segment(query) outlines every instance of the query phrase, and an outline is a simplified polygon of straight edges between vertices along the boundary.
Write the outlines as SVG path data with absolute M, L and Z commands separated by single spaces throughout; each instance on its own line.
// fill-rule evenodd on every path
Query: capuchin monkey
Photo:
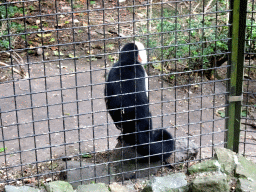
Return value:
M 171 153 L 174 149 L 174 143 L 172 135 L 170 133 L 163 129 L 152 130 L 152 126 L 151 113 L 149 112 L 148 93 L 148 76 L 142 64 L 147 64 L 147 53 L 142 43 L 134 41 L 136 43 L 128 43 L 122 47 L 119 57 L 119 61 L 115 63 L 109 72 L 105 89 L 105 96 L 106 106 L 117 128 L 122 131 L 123 136 L 118 138 L 123 140 L 130 145 L 137 145 L 137 152 L 144 156 L 150 155 L 150 161 L 157 161 L 162 159 L 162 153 L 163 155 L 163 160 L 168 163 L 167 159 L 171 156 Z

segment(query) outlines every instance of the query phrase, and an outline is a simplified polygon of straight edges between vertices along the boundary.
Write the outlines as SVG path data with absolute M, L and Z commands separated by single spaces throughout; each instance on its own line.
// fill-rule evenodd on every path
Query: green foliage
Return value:
M 210 54 L 221 53 L 226 52 L 228 49 L 227 39 L 228 35 L 228 27 L 216 27 L 216 20 L 214 15 L 210 15 L 200 16 L 194 16 L 191 19 L 183 17 L 179 17 L 175 19 L 171 18 L 168 12 L 164 11 L 164 20 L 158 22 L 156 28 L 158 33 L 162 33 L 163 44 L 164 48 L 161 50 L 163 53 L 163 59 L 171 59 L 175 58 L 178 59 L 187 58 L 191 58 L 182 61 L 187 67 L 193 69 L 198 67 L 206 69 L 209 67 L 211 57 Z M 159 42 L 153 39 L 151 43 L 153 46 Z M 226 20 L 220 18 L 218 22 L 223 24 Z M 157 53 L 158 56 L 162 54 Z
M 96 1 L 90 1 L 90 5 L 92 5 L 96 4 Z
M 0 148 L 0 153 L 6 151 L 8 149 L 6 148 Z
M 113 56 L 109 55 L 108 54 L 108 58 L 112 63 L 115 59 Z
M 246 41 L 245 45 L 246 51 L 247 52 L 255 53 L 256 51 L 256 23 L 254 19 L 249 19 L 249 17 L 246 21 L 246 38 L 245 36 Z
M 149 42 L 148 46 L 154 50 L 150 53 L 158 60 L 164 60 L 177 59 L 177 64 L 180 64 L 186 68 L 193 69 L 201 68 L 208 69 L 213 62 L 214 57 L 217 60 L 223 57 L 223 53 L 228 52 L 228 40 L 229 27 L 227 25 L 229 17 L 228 16 L 228 12 L 224 12 L 215 14 L 207 14 L 203 15 L 197 14 L 192 15 L 188 8 L 181 11 L 168 8 L 170 9 L 163 9 L 163 12 L 154 10 L 153 17 L 162 18 L 151 21 L 152 29 L 148 32 L 146 28 L 142 28 L 143 33 L 154 33 L 154 35 L 149 35 Z M 247 52 L 256 53 L 256 20 L 249 15 L 247 16 L 246 37 L 245 48 Z M 214 1 L 208 9 L 208 12 L 225 11 L 227 8 L 225 0 L 221 0 L 216 2 Z M 167 69 L 171 69 L 172 62 L 165 62 L 164 65 Z M 199 6 L 196 11 L 199 13 L 205 11 Z M 252 6 L 249 1 L 248 10 L 252 12 Z M 256 4 L 255 6 L 253 10 L 256 10 Z M 219 9 L 215 9 L 217 5 Z
M 246 109 L 242 109 L 241 113 L 241 117 L 247 117 L 247 110 Z
M 83 155 L 82 153 L 82 158 L 91 158 L 92 156 L 92 155 L 88 153 L 84 153 Z
M 34 11 L 35 9 L 35 7 L 31 5 L 28 7 L 29 10 Z
M 15 22 L 10 22 L 9 27 L 10 34 L 17 34 L 24 31 L 24 27 L 22 25 Z M 6 29 L 2 31 L 0 31 L 0 48 L 1 47 L 7 49 L 9 49 L 9 37 L 1 37 L 1 36 L 6 35 L 8 35 L 8 30 Z M 11 42 L 12 42 L 14 38 L 12 35 L 10 38 Z M 14 47 L 13 43 L 11 47 L 14 48 Z M 24 38 L 24 34 L 23 36 L 20 37 Z
M 83 6 L 83 4 L 79 4 L 77 3 L 73 5 L 74 10 L 75 9 L 82 8 Z
M 9 38 L 11 42 L 13 42 L 14 37 L 13 36 L 9 37 L 3 37 L 1 36 L 13 34 L 17 34 L 24 31 L 24 27 L 20 24 L 14 21 L 8 21 L 10 22 L 5 21 L 1 21 L 0 24 L 0 48 L 2 48 L 9 49 L 10 47 Z M 18 14 L 22 14 L 22 8 L 19 8 L 15 6 L 7 6 L 4 5 L 0 6 L 0 19 L 12 18 L 13 17 L 18 13 Z M 12 48 L 15 46 L 12 44 L 11 47 Z M 7 12 L 6 13 L 6 9 L 7 7 Z M 9 28 L 9 32 L 8 34 L 8 30 Z
M 225 118 L 225 110 L 218 110 L 218 114 L 223 118 Z
M 7 6 L 7 13 L 6 15 L 6 7 L 5 5 L 1 5 L 3 6 L 0 6 L 0 19 L 6 19 L 8 15 L 8 18 L 10 18 L 14 17 L 16 13 L 18 13 L 22 14 L 22 8 L 19 8 L 15 6 Z
M 30 29 L 39 29 L 39 26 L 35 25 L 34 26 L 30 25 L 28 25 L 27 28 Z

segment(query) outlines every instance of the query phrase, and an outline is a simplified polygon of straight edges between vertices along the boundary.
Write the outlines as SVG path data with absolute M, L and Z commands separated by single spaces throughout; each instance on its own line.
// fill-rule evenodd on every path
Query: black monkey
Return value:
M 122 130 L 123 140 L 127 143 L 131 145 L 137 144 L 137 150 L 140 155 L 153 155 L 149 160 L 154 161 L 161 160 L 161 153 L 164 153 L 163 160 L 165 161 L 170 157 L 171 153 L 174 149 L 174 142 L 170 133 L 163 129 L 160 129 L 152 131 L 152 125 L 151 114 L 149 110 L 147 90 L 148 84 L 148 79 L 144 67 L 140 65 L 147 63 L 147 55 L 144 46 L 139 42 L 125 44 L 121 51 L 119 61 L 114 64 L 109 73 L 105 89 L 105 99 L 107 108 L 117 128 Z

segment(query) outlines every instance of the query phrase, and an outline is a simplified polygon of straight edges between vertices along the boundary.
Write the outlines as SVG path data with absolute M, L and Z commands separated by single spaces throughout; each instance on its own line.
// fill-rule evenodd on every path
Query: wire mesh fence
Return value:
M 254 63 L 255 47 L 255 41 L 253 37 L 255 25 L 255 1 L 249 1 L 247 5 L 247 13 L 245 43 L 246 48 L 245 49 L 244 77 L 243 82 L 243 97 L 244 95 L 243 101 L 241 117 L 242 117 L 242 122 L 240 140 L 240 152 L 247 156 L 255 161 L 255 152 L 253 149 L 255 145 L 255 88 L 255 80 L 254 73 L 255 67 Z
M 0 66 L 1 82 L 0 87 L 1 127 L 0 136 L 1 186 L 8 184 L 19 185 L 23 184 L 36 185 L 53 180 L 64 179 L 75 185 L 92 182 L 106 182 L 121 181 L 173 171 L 170 166 L 183 165 L 183 169 L 195 161 L 213 158 L 213 147 L 225 147 L 225 110 L 228 106 L 226 99 L 230 92 L 226 90 L 226 83 L 230 80 L 226 75 L 230 66 L 227 62 L 231 53 L 228 47 L 231 9 L 229 7 L 229 1 L 152 1 L 85 1 L 81 0 L 57 1 L 25 0 L 23 1 L 0 1 Z M 126 43 L 134 43 L 139 41 L 145 46 L 147 65 L 140 62 L 136 64 L 143 67 L 148 75 L 134 79 L 135 83 L 141 79 L 149 80 L 142 93 L 147 95 L 145 104 L 152 115 L 141 118 L 151 119 L 153 130 L 166 131 L 171 134 L 175 143 L 175 148 L 171 156 L 172 160 L 164 163 L 163 158 L 158 162 L 140 162 L 141 156 L 136 149 L 141 145 L 135 142 L 132 146 L 121 140 L 126 134 L 123 127 L 119 130 L 106 108 L 104 91 L 112 65 L 120 60 L 120 50 Z M 253 119 L 251 115 L 254 110 L 254 66 L 253 62 L 254 48 L 254 1 L 249 1 L 248 12 L 246 51 L 248 58 L 245 65 L 244 94 L 247 95 L 244 104 L 244 124 Z M 241 148 L 245 156 L 249 155 L 256 160 L 253 148 L 255 131 L 246 125 L 242 132 Z M 131 121 L 137 125 L 140 121 L 137 115 L 120 123 L 123 124 Z M 128 94 L 141 95 L 134 90 L 118 95 L 125 98 Z M 123 116 L 125 109 L 122 104 L 119 116 Z M 164 154 L 160 146 L 159 153 Z M 118 85 L 123 85 L 121 79 Z M 162 137 L 158 142 L 163 143 Z M 149 128 L 145 131 L 152 132 Z

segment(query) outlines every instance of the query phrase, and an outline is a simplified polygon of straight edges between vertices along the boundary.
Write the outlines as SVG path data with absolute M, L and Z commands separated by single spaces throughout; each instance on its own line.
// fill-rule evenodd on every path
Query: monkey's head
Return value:
M 137 41 L 134 42 L 136 43 L 128 43 L 123 46 L 121 50 L 120 57 L 120 61 L 123 62 L 131 64 L 137 63 L 139 62 L 141 64 L 146 64 L 147 62 L 147 56 L 145 48 L 143 44 Z

